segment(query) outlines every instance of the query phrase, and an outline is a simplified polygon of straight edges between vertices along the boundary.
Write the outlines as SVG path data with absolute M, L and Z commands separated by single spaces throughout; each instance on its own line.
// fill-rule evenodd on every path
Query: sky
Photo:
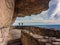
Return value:
M 58 24 L 59 26 L 60 22 L 60 0 L 50 0 L 49 5 L 49 9 L 45 11 L 42 11 L 40 14 L 28 16 L 22 17 L 17 17 L 15 23 L 13 24 L 18 24 L 19 22 L 22 23 L 22 22 L 27 25 L 31 24 L 32 25 L 36 25 L 34 24 L 39 25 L 43 25 L 41 24 L 45 25 L 48 24 L 46 25 L 51 25 L 52 24 L 53 25 Z

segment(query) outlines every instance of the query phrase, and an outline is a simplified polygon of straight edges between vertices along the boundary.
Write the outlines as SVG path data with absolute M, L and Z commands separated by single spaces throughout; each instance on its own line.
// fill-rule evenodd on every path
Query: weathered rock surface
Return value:
M 21 27 L 22 30 L 27 30 L 35 34 L 37 34 L 45 36 L 53 37 L 60 38 L 60 34 L 59 36 L 60 32 L 60 30 L 52 29 L 54 28 L 50 29 L 42 28 L 31 26 L 25 26 Z M 14 28 L 19 28 L 18 26 Z
M 9 28 L 2 28 L 4 29 L 0 29 L 0 45 L 7 45 L 7 43 L 10 39 L 11 41 L 11 36 L 9 32 Z
M 7 45 L 7 41 L 10 39 L 6 39 L 10 36 L 9 34 L 10 30 L 9 32 L 9 28 L 12 22 L 12 18 L 14 20 L 15 17 L 20 16 L 24 16 L 34 14 L 40 13 L 42 11 L 48 9 L 48 6 L 49 0 L 48 1 L 46 0 L 15 0 L 17 1 L 16 4 L 15 11 L 15 15 L 14 12 L 14 4 L 15 6 L 14 0 L 0 0 L 0 31 L 1 29 L 0 34 L 0 41 L 1 39 L 0 45 Z M 3 32 L 3 36 L 2 34 Z M 3 43 L 2 41 L 3 39 Z M 6 28 L 6 29 L 5 30 L 5 28 Z M 7 30 L 7 28 L 8 28 L 8 29 Z M 6 35 L 6 33 L 7 33 L 7 34 Z
M 6 26 L 5 27 L 10 25 L 12 21 L 12 17 L 14 22 L 14 20 L 17 16 L 21 16 L 19 17 L 24 16 L 25 16 L 33 14 L 37 14 L 44 10 L 47 10 L 48 9 L 48 5 L 50 0 L 15 0 L 15 2 L 14 4 L 14 0 L 0 0 L 0 27 Z M 15 7 L 15 14 L 14 11 L 14 7 Z M 14 6 L 14 5 L 15 5 L 15 6 Z
M 33 34 L 31 31 L 30 34 L 28 30 L 23 30 L 22 32 L 22 36 L 21 36 L 23 44 L 23 45 L 27 45 L 25 44 L 30 45 L 60 45 L 60 38 L 52 37 L 39 35 L 37 34 Z
M 21 38 L 21 30 L 19 29 L 20 30 L 16 29 L 12 29 L 11 31 L 10 29 L 10 33 L 12 38 L 11 40 L 13 40 Z
M 0 0 L 0 28 L 5 26 L 6 27 L 7 26 L 8 27 L 11 23 L 14 11 L 14 0 Z
M 7 45 L 7 43 L 10 37 L 9 32 L 9 28 L 11 24 L 12 19 L 14 12 L 14 0 L 0 0 L 0 45 Z
M 16 1 L 15 14 L 16 12 L 18 16 L 24 16 L 28 15 L 41 13 L 43 11 L 48 9 L 49 1 L 51 0 L 16 0 Z

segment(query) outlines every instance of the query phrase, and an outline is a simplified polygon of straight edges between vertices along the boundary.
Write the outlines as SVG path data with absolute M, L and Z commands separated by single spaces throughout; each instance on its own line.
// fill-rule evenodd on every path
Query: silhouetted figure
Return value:
M 22 25 L 23 27 L 23 22 Z
M 20 27 L 20 22 L 19 24 L 19 29 Z
M 23 28 L 23 22 L 22 24 L 22 30 Z
M 19 25 L 20 27 L 20 22 Z

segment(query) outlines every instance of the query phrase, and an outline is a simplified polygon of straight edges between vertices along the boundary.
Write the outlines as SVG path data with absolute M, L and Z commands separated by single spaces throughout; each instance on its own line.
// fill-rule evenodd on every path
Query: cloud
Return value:
M 58 15 L 60 14 L 58 14 L 60 11 L 60 0 L 51 0 L 49 4 L 49 9 L 48 14 L 50 17 L 50 19 L 53 19 L 57 16 L 59 19 Z
M 60 0 L 51 0 L 49 3 L 49 9 L 45 11 L 43 11 L 39 14 L 35 15 L 27 16 L 19 18 L 17 18 L 15 22 L 38 22 L 36 23 L 40 22 L 38 23 L 42 22 L 41 23 L 54 24 L 60 24 Z

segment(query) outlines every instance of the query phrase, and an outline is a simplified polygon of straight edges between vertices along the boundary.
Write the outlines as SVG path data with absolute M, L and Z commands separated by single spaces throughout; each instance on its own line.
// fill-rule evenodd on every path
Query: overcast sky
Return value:
M 26 23 L 29 24 L 26 22 L 30 22 L 34 23 L 35 22 L 37 24 L 46 24 L 44 23 L 49 24 L 60 24 L 60 0 L 51 0 L 49 3 L 49 9 L 45 11 L 43 11 L 39 14 L 35 15 L 27 16 L 19 18 L 17 16 L 17 18 L 14 24 L 16 24 L 20 22 Z

